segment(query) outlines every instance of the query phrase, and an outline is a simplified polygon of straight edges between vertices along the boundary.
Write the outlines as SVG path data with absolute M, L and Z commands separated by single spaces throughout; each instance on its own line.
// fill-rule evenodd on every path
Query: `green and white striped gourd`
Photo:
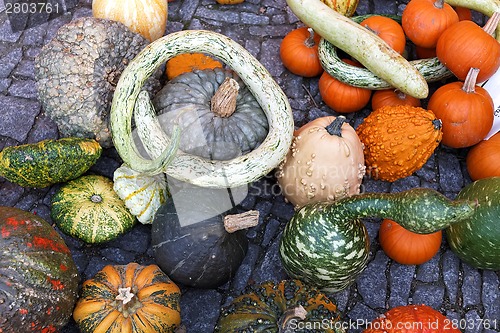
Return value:
M 135 171 L 124 164 L 116 169 L 113 175 L 113 189 L 124 202 L 129 211 L 136 217 L 138 221 L 144 224 L 151 224 L 156 212 L 161 205 L 165 203 L 168 196 L 167 184 L 165 175 L 161 173 L 154 175 L 143 174 Z
M 97 244 L 110 241 L 130 230 L 134 225 L 136 220 L 113 189 L 113 182 L 109 178 L 98 175 L 88 175 L 80 177 L 65 184 L 56 192 L 52 198 L 51 217 L 61 231 L 71 236 L 90 244 Z
M 215 32 L 200 30 L 184 30 L 167 35 L 148 45 L 123 71 L 115 91 L 110 116 L 110 122 L 115 148 L 126 164 L 137 172 L 155 173 L 164 171 L 173 178 L 199 186 L 217 188 L 233 187 L 247 184 L 265 175 L 277 166 L 284 158 L 292 141 L 294 128 L 292 112 L 287 97 L 264 66 L 240 45 L 230 38 Z M 171 141 L 162 130 L 148 97 L 144 96 L 143 102 L 139 101 L 141 86 L 157 67 L 175 55 L 194 52 L 200 52 L 212 55 L 224 62 L 239 76 L 255 97 L 267 117 L 269 125 L 269 133 L 260 145 L 249 153 L 226 161 L 214 161 L 187 154 L 183 154 L 172 148 Z M 138 132 L 148 153 L 154 158 L 159 151 L 163 153 L 153 160 L 142 157 L 133 141 L 131 126 L 136 101 L 144 111 L 135 117 Z
M 323 68 L 327 73 L 344 83 L 354 86 L 374 90 L 388 89 L 392 87 L 390 83 L 376 75 L 371 71 L 365 68 L 355 66 L 348 64 L 341 60 L 337 53 L 337 48 L 323 37 L 318 46 L 318 55 Z M 424 77 L 427 82 L 434 82 L 451 77 L 454 75 L 439 61 L 437 57 L 426 59 L 419 59 L 408 62 Z M 350 18 L 355 22 L 360 24 L 364 19 L 374 15 L 365 15 Z M 387 15 L 400 23 L 401 17 L 393 15 Z
M 433 233 L 472 215 L 476 204 L 468 200 L 460 200 L 452 201 L 435 190 L 423 188 L 414 189 L 397 193 L 365 193 L 338 200 L 332 203 L 318 203 L 305 206 L 296 212 L 284 229 L 280 245 L 280 256 L 286 272 L 292 277 L 331 292 L 339 291 L 349 286 L 366 267 L 369 255 L 369 239 L 364 225 L 360 219 L 365 217 L 388 218 L 396 221 L 405 228 L 416 233 Z

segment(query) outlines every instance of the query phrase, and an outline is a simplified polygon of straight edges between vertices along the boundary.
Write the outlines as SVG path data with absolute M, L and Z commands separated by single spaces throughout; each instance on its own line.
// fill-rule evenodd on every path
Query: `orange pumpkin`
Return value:
M 211 69 L 223 67 L 223 63 L 209 56 L 202 53 L 187 53 L 183 54 L 180 54 L 168 60 L 166 64 L 166 72 L 168 80 L 171 80 L 179 75 L 187 72 L 191 72 L 195 70 Z
M 458 15 L 453 8 L 442 0 L 411 0 L 404 9 L 402 15 L 402 27 L 407 37 L 416 45 L 427 48 L 431 48 L 436 46 L 439 37 L 446 28 L 459 21 Z
M 389 105 L 389 106 L 404 105 L 408 105 L 412 106 L 417 107 L 421 106 L 421 100 L 406 94 L 396 89 L 386 89 L 384 90 L 379 90 L 374 92 L 371 101 L 372 109 L 375 110 L 381 107 Z
M 437 333 L 461 333 L 460 330 L 456 329 L 450 320 L 438 311 L 427 305 L 407 305 L 393 308 L 371 322 L 363 332 L 364 333 Z
M 461 21 L 451 26 L 442 33 L 438 40 L 436 47 L 436 54 L 439 60 L 460 80 L 464 81 L 470 68 L 475 67 L 480 69 L 479 74 L 477 78 L 477 82 L 482 82 L 488 79 L 497 71 L 500 66 L 500 43 L 491 35 L 498 25 L 500 18 L 499 12 L 493 14 L 483 29 L 472 21 L 467 20 Z
M 306 27 L 303 27 L 290 31 L 283 39 L 280 46 L 280 57 L 284 66 L 291 72 L 294 74 L 305 77 L 314 77 L 320 75 L 323 71 L 318 54 L 318 44 L 321 38 L 319 35 L 315 34 L 311 28 Z
M 359 87 L 352 86 L 342 82 L 331 76 L 325 71 L 321 76 L 318 83 L 320 95 L 327 106 L 339 113 L 349 113 L 359 111 L 368 104 L 372 94 L 371 90 Z M 356 62 L 349 59 L 343 59 L 341 60 L 351 65 L 360 66 Z
M 500 156 L 500 132 L 487 139 L 480 142 L 471 148 L 468 153 L 466 159 L 466 164 L 468 172 L 472 180 L 476 180 L 489 177 L 500 176 L 500 165 L 497 160 Z
M 173 333 L 180 322 L 180 290 L 156 265 L 142 266 L 135 263 L 131 263 L 127 265 L 107 265 L 92 278 L 83 283 L 80 297 L 73 312 L 73 316 L 82 333 L 92 333 L 96 332 L 119 333 L 125 332 L 136 333 L 151 333 L 158 332 Z
M 453 148 L 462 148 L 471 146 L 476 144 L 483 140 L 490 130 L 492 126 L 494 117 L 494 106 L 493 101 L 487 90 L 479 86 L 476 86 L 476 78 L 479 71 L 477 68 L 471 68 L 465 82 L 452 82 L 444 85 L 436 90 L 429 100 L 428 107 L 442 122 L 442 133 L 443 131 L 442 143 Z
M 360 25 L 368 29 L 377 35 L 382 39 L 392 48 L 397 52 L 401 54 L 405 51 L 406 41 L 406 37 L 402 27 L 399 23 L 392 19 L 388 17 L 377 15 L 373 15 L 363 20 Z
M 472 12 L 469 8 L 457 6 L 453 7 L 457 14 L 459 18 L 459 21 L 466 20 L 472 20 Z
M 420 234 L 414 233 L 404 228 L 394 221 L 385 218 L 380 225 L 379 234 L 379 241 L 382 248 L 388 257 L 401 264 L 410 265 L 418 265 L 426 262 L 436 255 L 441 245 L 442 239 L 442 231 L 429 234 Z

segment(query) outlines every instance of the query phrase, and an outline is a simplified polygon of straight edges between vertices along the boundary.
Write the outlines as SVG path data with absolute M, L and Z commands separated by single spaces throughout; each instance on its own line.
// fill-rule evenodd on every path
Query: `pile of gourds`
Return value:
M 63 45 L 73 29 L 89 31 L 102 38 L 112 28 L 143 44 L 143 37 L 152 42 L 113 74 L 113 87 L 93 87 L 110 102 L 96 109 L 98 128 L 73 131 L 88 138 L 72 137 L 7 148 L 0 152 L 0 176 L 25 187 L 58 186 L 51 203 L 51 218 L 61 231 L 90 245 L 110 242 L 131 229 L 137 221 L 152 225 L 152 248 L 157 264 L 146 266 L 136 264 L 107 266 L 83 284 L 78 296 L 78 271 L 61 236 L 42 218 L 15 208 L 0 207 L 1 247 L 10 251 L 2 257 L 2 265 L 10 271 L 0 281 L 10 292 L 0 294 L 0 314 L 9 313 L 9 319 L 0 322 L 1 332 L 13 332 L 21 327 L 32 331 L 53 332 L 66 324 L 72 314 L 82 332 L 174 332 L 181 323 L 179 286 L 214 289 L 232 279 L 247 253 L 248 241 L 244 230 L 259 224 L 258 212 L 244 210 L 222 200 L 227 194 L 274 171 L 284 196 L 297 210 L 283 231 L 278 253 L 289 280 L 250 286 L 222 310 L 215 332 L 260 331 L 285 332 L 327 322 L 318 332 L 345 332 L 335 304 L 322 292 L 335 292 L 349 287 L 367 266 L 370 242 L 362 217 L 383 218 L 379 233 L 381 248 L 395 261 L 413 266 L 431 259 L 439 250 L 444 230 L 449 246 L 462 260 L 479 269 L 500 269 L 500 235 L 495 225 L 500 215 L 500 173 L 491 160 L 498 151 L 499 135 L 484 141 L 493 121 L 493 102 L 487 91 L 475 84 L 491 77 L 500 65 L 500 44 L 490 35 L 499 23 L 494 1 L 411 0 L 400 18 L 374 15 L 352 18 L 358 1 L 287 0 L 288 6 L 308 27 L 297 28 L 284 38 L 279 52 L 284 66 L 294 74 L 318 79 L 319 92 L 326 105 L 338 113 L 356 112 L 372 102 L 373 111 L 355 130 L 343 115 L 318 118 L 295 130 L 291 108 L 286 95 L 259 61 L 230 38 L 211 31 L 181 31 L 165 36 L 167 1 L 135 1 L 134 17 L 127 16 L 113 1 L 93 1 L 93 16 L 64 27 L 65 34 L 56 40 Z M 467 168 L 474 182 L 462 189 L 454 201 L 428 188 L 416 188 L 399 193 L 360 193 L 364 176 L 391 182 L 409 176 L 422 167 L 441 143 L 453 148 L 473 147 L 467 157 Z M 394 308 L 372 323 L 381 330 L 368 328 L 367 333 L 382 332 L 395 323 L 416 321 L 437 324 L 433 329 L 456 332 L 443 315 L 425 305 Z M 100 155 L 110 139 L 124 163 L 114 173 L 113 179 L 87 173 Z M 492 17 L 483 30 L 471 21 L 462 21 L 450 5 L 474 9 Z M 468 56 L 469 63 L 456 57 L 457 36 L 479 43 L 473 48 L 484 50 L 480 57 Z M 37 80 L 57 87 L 59 78 L 46 58 L 37 60 Z M 142 90 L 144 85 L 166 62 L 167 84 L 158 92 Z M 408 62 L 403 56 L 407 37 L 421 54 L 435 48 L 435 57 Z M 428 83 L 454 76 L 460 80 L 441 86 L 430 98 L 425 110 L 420 101 L 429 95 Z M 51 107 L 55 107 L 49 93 L 40 88 L 40 98 Z M 57 118 L 62 125 L 71 127 L 78 117 Z M 40 57 L 60 50 L 54 45 L 49 45 Z M 447 23 L 434 30 L 437 14 Z M 457 109 L 465 120 L 456 128 Z M 338 49 L 355 59 L 339 58 Z M 243 1 L 218 1 L 222 4 L 237 4 Z M 421 19 L 422 10 L 435 11 Z

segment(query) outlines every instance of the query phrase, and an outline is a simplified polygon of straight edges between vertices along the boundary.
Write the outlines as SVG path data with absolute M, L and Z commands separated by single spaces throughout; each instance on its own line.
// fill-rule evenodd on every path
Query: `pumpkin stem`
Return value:
M 304 41 L 304 44 L 305 46 L 310 48 L 315 46 L 316 44 L 314 39 L 315 35 L 314 34 L 314 30 L 311 28 L 306 29 L 308 30 L 309 34 L 308 38 Z
M 243 213 L 227 215 L 225 216 L 223 221 L 225 229 L 228 233 L 233 233 L 237 231 L 249 228 L 257 225 L 259 220 L 259 211 L 255 210 L 251 210 Z
M 442 9 L 444 6 L 444 0 L 436 0 L 434 4 L 435 7 L 439 9 Z
M 467 93 L 475 93 L 475 89 L 478 73 L 479 75 L 479 68 L 471 68 L 468 73 L 463 84 L 462 90 Z
M 339 116 L 334 120 L 333 120 L 331 124 L 326 127 L 325 128 L 327 132 L 331 135 L 335 135 L 339 137 L 342 137 L 342 131 L 341 129 L 346 120 L 345 116 Z
M 305 309 L 302 305 L 299 305 L 299 306 L 289 309 L 283 313 L 278 322 L 278 333 L 291 333 L 295 332 L 296 328 L 291 328 L 290 326 L 293 319 L 297 318 L 301 320 L 305 319 L 307 315 L 307 311 Z
M 498 26 L 498 25 L 500 22 L 500 12 L 494 12 L 490 18 L 488 19 L 486 23 L 483 27 L 483 31 L 484 31 L 490 35 L 493 35 L 494 32 Z
M 118 295 L 114 298 L 117 303 L 115 306 L 126 319 L 130 315 L 134 314 L 138 308 L 142 306 L 135 294 L 131 291 L 131 287 L 118 288 Z
M 238 94 L 239 88 L 239 84 L 233 78 L 227 77 L 217 90 L 211 100 L 211 111 L 216 115 L 223 118 L 230 117 L 234 112 L 236 108 L 236 102 Z
M 101 196 L 97 194 L 93 194 L 90 199 L 93 203 L 98 203 L 102 202 L 102 198 Z

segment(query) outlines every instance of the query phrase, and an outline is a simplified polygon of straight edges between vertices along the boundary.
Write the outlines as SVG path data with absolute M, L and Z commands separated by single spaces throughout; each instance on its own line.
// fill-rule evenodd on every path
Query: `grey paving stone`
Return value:
M 416 278 L 423 282 L 437 282 L 440 276 L 440 269 L 439 264 L 440 258 L 439 253 L 432 258 L 428 261 L 418 266 L 416 272 Z
M 20 48 L 14 48 L 2 57 L 2 61 L 0 63 L 0 78 L 8 78 L 11 73 L 13 70 L 21 60 L 22 58 L 22 49 Z
M 279 258 L 279 242 L 281 238 L 281 233 L 275 239 L 269 247 L 267 251 L 258 263 L 255 268 L 252 274 L 252 280 L 256 283 L 260 283 L 270 281 L 278 282 L 288 277 L 283 267 Z
M 500 289 L 499 278 L 497 274 L 493 271 L 485 270 L 482 277 L 482 293 L 481 300 L 485 310 L 484 313 L 484 319 L 488 319 L 493 327 L 494 320 L 498 318 L 496 327 L 500 329 Z
M 266 223 L 264 234 L 261 243 L 262 246 L 267 247 L 272 241 L 276 236 L 276 234 L 280 227 L 281 223 L 277 220 L 273 218 L 270 218 Z
M 220 312 L 220 306 L 222 299 L 222 295 L 215 290 L 196 290 L 192 289 L 184 293 L 181 298 L 181 313 L 185 313 L 185 319 L 182 324 L 186 327 L 186 332 L 213 332 L 213 330 Z
M 452 154 L 443 151 L 438 154 L 438 165 L 440 177 L 440 185 L 443 191 L 448 192 L 456 192 L 460 191 L 464 184 L 462 173 L 458 173 L 455 171 L 460 169 L 460 164 L 456 156 Z
M 248 284 L 256 263 L 261 253 L 261 247 L 255 244 L 250 243 L 248 249 L 247 254 L 241 264 L 236 273 L 231 286 L 231 295 L 236 296 L 240 294 L 245 288 Z
M 425 304 L 435 309 L 440 308 L 443 303 L 444 293 L 444 287 L 439 285 L 429 284 L 425 283 L 417 282 L 414 290 L 411 296 L 411 304 Z
M 34 79 L 34 61 L 32 60 L 21 60 L 13 72 L 14 77 L 21 77 L 30 79 Z M 31 89 L 36 89 L 35 84 L 33 84 L 33 88 Z
M 362 332 L 365 327 L 373 320 L 381 314 L 362 303 L 356 303 L 348 312 L 346 316 L 347 321 L 350 325 L 350 329 L 349 332 Z
M 43 113 L 42 113 L 36 117 L 35 122 L 32 128 L 29 133 L 27 140 L 28 143 L 33 143 L 41 141 L 47 139 L 57 139 L 59 135 L 57 125 L 48 117 Z
M 458 323 L 458 327 L 462 332 L 467 333 L 477 333 L 482 332 L 483 328 L 483 323 L 480 316 L 476 310 L 471 310 L 465 314 L 465 318 L 460 320 Z
M 408 300 L 410 296 L 411 288 L 412 283 L 416 268 L 416 265 L 403 265 L 392 261 L 390 269 L 389 301 L 389 307 L 403 306 L 408 304 Z
M 252 13 L 248 13 L 242 12 L 240 15 L 240 19 L 241 24 L 250 24 L 265 25 L 269 24 L 270 20 L 268 16 L 261 15 Z
M 3 110 L 0 113 L 0 135 L 10 137 L 22 143 L 26 138 L 34 121 L 36 116 L 40 111 L 40 103 L 37 101 L 16 97 L 0 95 L 0 108 Z
M 374 258 L 356 280 L 357 289 L 363 299 L 364 304 L 372 308 L 383 308 L 386 306 L 385 302 L 388 282 L 385 273 L 389 259 L 382 251 L 378 251 Z
M 37 98 L 37 91 L 35 85 L 35 81 L 30 79 L 26 80 L 24 80 L 14 79 L 8 90 L 8 93 L 12 96 L 19 97 L 27 99 L 33 99 L 33 100 Z
M 1 78 L 0 81 L 0 92 L 4 93 L 4 91 L 5 93 L 11 84 L 12 82 L 12 79 L 10 78 Z
M 476 305 L 480 303 L 481 299 L 481 295 L 477 291 L 481 289 L 482 281 L 480 273 L 475 269 L 465 263 L 462 263 L 463 273 L 463 280 L 461 289 L 462 293 L 462 306 L 465 307 L 472 305 Z
M 199 5 L 200 1 L 198 0 L 194 0 L 190 1 L 184 1 L 179 9 L 180 16 L 180 20 L 186 22 L 186 21 L 190 21 L 193 17 L 196 11 L 196 9 Z
M 451 304 L 455 304 L 457 301 L 458 286 L 459 276 L 460 260 L 458 258 L 451 250 L 448 250 L 443 253 L 442 258 L 442 270 L 444 285 L 445 283 L 446 294 Z

